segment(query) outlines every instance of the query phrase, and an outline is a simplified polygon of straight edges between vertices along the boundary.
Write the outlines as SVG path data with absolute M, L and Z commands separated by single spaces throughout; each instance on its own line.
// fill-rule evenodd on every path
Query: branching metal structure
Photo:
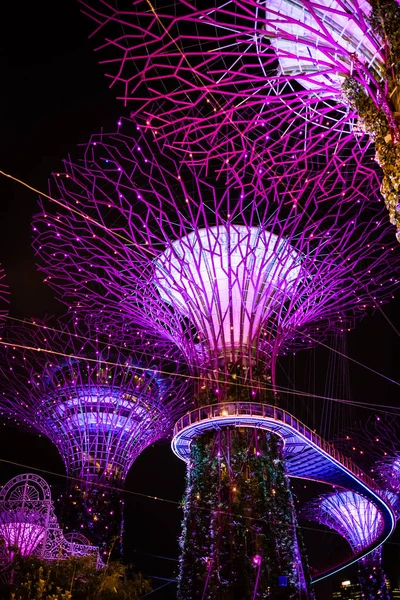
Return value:
M 356 319 L 391 297 L 399 282 L 392 276 L 400 257 L 371 201 L 376 176 L 373 170 L 360 168 L 352 159 L 343 164 L 333 157 L 320 169 L 304 174 L 283 172 L 273 162 L 268 170 L 256 169 L 251 161 L 240 173 L 228 164 L 222 172 L 187 162 L 130 120 L 121 120 L 117 134 L 92 136 L 79 161 L 65 161 L 63 172 L 53 175 L 50 197 L 34 220 L 35 246 L 48 282 L 69 301 L 75 301 L 80 311 L 101 311 L 105 320 L 120 314 L 122 322 L 134 322 L 179 347 L 198 383 L 194 398 L 200 410 L 189 423 L 191 439 L 184 441 L 187 424 L 175 430 L 189 449 L 188 476 L 179 589 L 180 598 L 226 598 L 235 593 L 244 598 L 259 598 L 269 586 L 276 598 L 307 598 L 307 574 L 301 565 L 295 513 L 288 483 L 282 441 L 289 434 L 264 412 L 265 402 L 274 402 L 275 364 L 278 355 L 300 347 L 307 347 L 330 332 L 351 327 Z M 344 483 L 352 488 L 362 473 L 350 476 L 343 461 L 332 456 L 339 471 L 346 472 Z M 314 478 L 327 476 L 333 459 L 328 457 Z M 392 529 L 394 518 L 383 502 L 387 532 Z M 311 436 L 303 444 L 324 457 Z M 261 405 L 251 418 L 253 401 Z
M 5 542 L 2 546 L 3 552 L 0 561 L 11 561 L 16 552 L 23 556 L 36 556 L 45 560 L 57 560 L 71 556 L 92 556 L 98 566 L 101 564 L 98 547 L 92 546 L 83 536 L 69 540 L 64 535 L 58 524 L 51 495 L 50 487 L 44 479 L 34 474 L 23 474 L 15 477 L 6 483 L 0 491 L 0 538 Z
M 358 423 L 356 428 L 350 431 L 341 444 L 344 451 L 361 462 L 364 469 L 386 490 L 386 494 L 391 497 L 391 503 L 396 513 L 399 509 L 400 477 L 400 445 L 398 439 L 399 420 L 397 414 L 382 414 L 384 415 L 370 417 L 367 421 Z
M 383 525 L 382 516 L 376 505 L 366 498 L 353 492 L 345 491 L 322 496 L 305 507 L 303 514 L 307 519 L 316 521 L 334 530 L 345 538 L 356 555 L 363 548 L 367 548 L 373 539 L 379 535 L 379 531 Z M 382 559 L 382 546 L 365 557 L 358 563 L 360 583 L 363 595 L 368 600 L 375 600 L 379 597 L 388 600 L 390 597 L 381 563 Z
M 106 328 L 105 332 L 93 324 L 81 324 L 76 320 L 68 326 L 59 322 L 55 330 L 39 322 L 3 329 L 3 366 L 1 412 L 9 421 L 25 425 L 47 436 L 58 449 L 63 460 L 70 480 L 69 490 L 65 496 L 63 517 L 68 527 L 79 527 L 81 532 L 100 545 L 104 554 L 111 549 L 121 531 L 122 495 L 120 490 L 130 468 L 137 457 L 146 447 L 170 433 L 177 416 L 185 411 L 185 378 L 172 376 L 179 362 L 162 342 L 153 340 L 142 332 Z M 171 372 L 170 376 L 162 374 L 163 366 Z
M 384 174 L 382 190 L 392 223 L 400 230 L 399 126 L 400 95 L 399 86 L 400 10 L 396 0 L 301 1 L 296 3 L 286 0 L 194 0 L 175 2 L 141 0 L 131 3 L 91 0 L 82 0 L 83 10 L 95 23 L 93 34 L 99 45 L 98 49 L 108 77 L 118 94 L 148 126 L 162 135 L 170 135 L 171 129 L 180 128 L 179 148 L 198 158 L 218 154 L 231 159 L 243 150 L 243 139 L 250 138 L 260 161 L 274 149 L 265 140 L 265 124 L 271 140 L 279 141 L 282 151 L 303 126 L 306 130 L 307 146 L 303 152 L 310 157 L 323 144 L 336 152 L 339 145 L 348 143 L 354 132 L 354 119 L 358 112 L 360 119 L 354 133 L 367 132 L 376 143 L 377 157 Z

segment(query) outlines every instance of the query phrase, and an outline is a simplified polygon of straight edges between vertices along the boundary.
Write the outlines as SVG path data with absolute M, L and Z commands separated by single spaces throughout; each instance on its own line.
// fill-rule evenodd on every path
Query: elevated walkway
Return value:
M 289 477 L 297 477 L 332 485 L 361 494 L 374 503 L 380 511 L 383 519 L 383 530 L 369 547 L 345 562 L 314 577 L 314 583 L 339 571 L 359 560 L 383 544 L 394 530 L 396 521 L 391 505 L 380 495 L 381 491 L 374 481 L 355 464 L 322 438 L 289 413 L 278 407 L 254 402 L 226 402 L 198 408 L 184 415 L 175 425 L 172 443 L 172 449 L 178 457 L 187 462 L 190 457 L 190 445 L 193 439 L 205 432 L 228 427 L 244 427 L 255 428 L 272 432 L 283 439 L 286 470 Z

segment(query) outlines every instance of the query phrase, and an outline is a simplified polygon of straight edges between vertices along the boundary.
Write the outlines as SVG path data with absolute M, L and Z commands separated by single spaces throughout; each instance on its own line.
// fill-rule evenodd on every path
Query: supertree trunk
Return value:
M 121 555 L 122 551 L 123 511 L 123 490 L 112 482 L 104 482 L 104 485 L 97 481 L 89 482 L 80 482 L 73 479 L 69 482 L 65 496 L 61 500 L 61 516 L 62 524 L 66 531 L 78 531 L 88 538 L 93 544 L 98 546 L 104 561 L 109 554 L 115 558 Z
M 386 584 L 386 577 L 382 565 L 382 548 L 380 547 L 358 562 L 358 574 L 363 600 L 375 600 L 378 598 L 381 600 L 390 600 L 391 598 L 389 591 Z
M 226 428 L 215 432 L 208 432 L 192 443 L 190 460 L 187 476 L 187 491 L 184 506 L 184 519 L 181 545 L 182 549 L 178 593 L 178 600 L 220 600 L 291 599 L 310 598 L 300 556 L 297 534 L 297 525 L 292 496 L 282 460 L 281 442 L 277 436 L 253 428 L 233 429 Z

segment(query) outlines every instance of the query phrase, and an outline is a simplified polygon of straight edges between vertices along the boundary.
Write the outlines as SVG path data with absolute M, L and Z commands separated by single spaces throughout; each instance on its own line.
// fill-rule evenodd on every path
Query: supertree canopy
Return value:
M 55 173 L 50 184 L 51 201 L 43 200 L 41 212 L 34 218 L 34 244 L 48 283 L 61 292 L 66 302 L 90 313 L 97 309 L 105 315 L 118 313 L 181 347 L 189 364 L 208 373 L 208 379 L 221 363 L 224 379 L 228 363 L 234 371 L 238 365 L 245 365 L 246 379 L 251 379 L 254 361 L 264 364 L 266 372 L 273 372 L 277 354 L 311 344 L 314 336 L 326 335 L 327 331 L 352 327 L 355 320 L 392 297 L 400 281 L 391 276 L 400 258 L 380 217 L 379 204 L 370 206 L 372 199 L 378 200 L 375 171 L 350 160 L 338 162 L 335 156 L 320 170 L 287 174 L 271 162 L 268 169 L 255 171 L 251 161 L 240 177 L 228 164 L 223 172 L 186 163 L 131 121 L 122 119 L 117 133 L 93 135 L 79 161 L 65 161 L 63 172 Z
M 308 505 L 303 512 L 307 519 L 316 521 L 334 530 L 345 538 L 356 555 L 363 548 L 367 548 L 370 544 L 372 539 L 378 535 L 383 525 L 381 513 L 375 504 L 359 494 L 347 490 L 322 496 Z M 363 597 L 368 600 L 375 600 L 379 598 L 390 600 L 390 595 L 385 580 L 385 575 L 382 568 L 382 547 L 378 547 L 358 562 L 359 576 Z
M 63 500 L 63 518 L 68 528 L 77 527 L 106 553 L 114 546 L 118 548 L 121 531 L 122 505 L 121 488 L 128 472 L 138 455 L 148 446 L 169 433 L 177 416 L 185 410 L 185 378 L 172 375 L 179 363 L 167 346 L 139 332 L 128 332 L 107 327 L 103 332 L 92 323 L 80 324 L 76 321 L 68 326 L 60 322 L 55 330 L 38 322 L 4 328 L 3 333 L 3 369 L 1 411 L 9 420 L 32 428 L 49 438 L 61 453 L 69 478 L 69 488 Z M 161 374 L 163 366 L 170 372 L 170 376 Z
M 195 395 L 197 409 L 180 420 L 175 428 L 174 451 L 188 463 L 179 588 L 180 599 L 307 598 L 307 570 L 300 559 L 301 544 L 287 475 L 307 476 L 365 490 L 379 505 L 380 501 L 360 472 L 348 465 L 326 443 L 285 412 L 266 405 L 266 401 L 274 403 L 275 364 L 278 355 L 295 348 L 306 347 L 329 332 L 351 327 L 355 319 L 389 298 L 399 282 L 389 275 L 396 267 L 399 257 L 369 199 L 374 192 L 375 173 L 367 169 L 354 169 L 352 161 L 338 164 L 335 157 L 321 170 L 310 171 L 307 177 L 281 172 L 272 163 L 266 173 L 254 169 L 250 161 L 247 172 L 226 166 L 222 174 L 210 164 L 205 168 L 184 161 L 164 145 L 162 154 L 157 141 L 132 121 L 122 120 L 115 135 L 94 135 L 78 161 L 66 161 L 62 172 L 54 174 L 49 195 L 53 198 L 34 219 L 35 246 L 48 282 L 83 311 L 101 311 L 105 320 L 120 313 L 122 322 L 133 321 L 167 341 L 176 341 L 198 383 Z M 393 513 L 383 506 L 385 526 L 393 527 Z
M 46 481 L 40 476 L 33 474 L 23 474 L 15 477 L 6 483 L 0 491 L 0 537 L 4 542 L 5 553 L 0 558 L 0 562 L 11 561 L 17 552 L 24 557 L 33 555 L 46 560 L 58 560 L 71 556 L 91 556 L 99 567 L 101 562 L 99 558 L 98 548 L 89 544 L 89 541 L 82 536 L 69 539 L 63 535 L 56 518 L 50 488 Z
M 301 117 L 307 123 L 306 136 L 316 141 L 325 134 L 324 144 L 336 148 L 341 139 L 352 135 L 354 116 L 359 115 L 357 130 L 367 132 L 375 142 L 378 161 L 383 170 L 382 192 L 393 224 L 400 230 L 399 112 L 400 108 L 399 78 L 400 70 L 400 9 L 397 0 L 352 0 L 347 3 L 306 0 L 296 3 L 285 0 L 196 0 L 171 3 L 160 0 L 151 4 L 146 0 L 126 4 L 83 0 L 83 10 L 95 23 L 94 36 L 101 41 L 98 49 L 111 82 L 125 102 L 130 104 L 134 113 L 142 116 L 149 127 L 165 132 L 179 120 L 184 133 L 181 147 L 192 153 L 194 137 L 209 141 L 207 153 L 214 151 L 216 132 L 226 135 L 225 155 L 241 152 L 242 140 L 250 135 L 253 142 L 264 139 L 260 125 L 273 130 L 280 110 L 284 136 L 294 136 L 296 118 Z M 199 112 L 190 111 L 195 105 Z

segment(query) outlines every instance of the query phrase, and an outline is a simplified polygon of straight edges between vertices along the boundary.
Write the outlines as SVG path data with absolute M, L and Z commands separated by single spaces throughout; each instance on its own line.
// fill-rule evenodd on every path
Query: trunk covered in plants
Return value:
M 297 600 L 303 598 L 310 598 L 300 556 L 297 534 L 297 525 L 292 496 L 282 460 L 282 442 L 275 434 L 251 428 L 235 429 L 226 429 L 204 434 L 192 443 L 190 461 L 188 468 L 183 529 L 181 540 L 181 556 L 178 595 L 179 600 L 240 600 L 273 599 Z

